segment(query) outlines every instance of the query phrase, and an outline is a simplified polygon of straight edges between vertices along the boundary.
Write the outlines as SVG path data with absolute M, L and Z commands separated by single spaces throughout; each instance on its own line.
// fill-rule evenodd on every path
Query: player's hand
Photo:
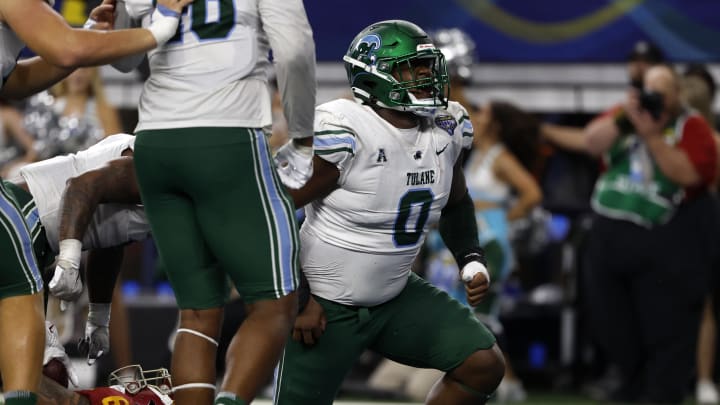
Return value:
M 78 343 L 78 349 L 81 354 L 87 357 L 87 361 L 88 365 L 92 365 L 96 360 L 104 354 L 108 353 L 110 349 L 109 334 L 109 327 L 95 324 L 90 321 L 87 321 L 85 331 L 85 337 L 80 339 Z
M 293 339 L 304 344 L 309 346 L 314 345 L 319 338 L 324 333 L 327 323 L 324 310 L 320 304 L 311 296 L 310 297 L 307 304 L 302 312 L 297 316 L 293 330 Z
M 313 150 L 311 146 L 304 146 L 292 140 L 279 148 L 274 157 L 279 177 L 283 184 L 287 187 L 293 189 L 299 189 L 307 182 L 312 175 L 313 171 L 312 160 L 313 162 Z
M 48 285 L 51 294 L 56 297 L 64 301 L 76 301 L 82 293 L 83 287 L 80 277 L 79 267 L 79 263 L 71 262 L 60 258 L 57 263 L 53 277 Z
M 480 304 L 487 294 L 489 290 L 490 284 L 489 275 L 485 266 L 481 263 L 477 261 L 471 261 L 464 266 L 461 272 L 461 278 L 465 283 L 466 295 L 468 304 L 474 307 Z
M 63 346 L 60 342 L 56 326 L 49 321 L 45 321 L 45 331 L 46 333 L 45 346 L 43 358 L 43 365 L 47 365 L 52 359 L 57 359 L 61 361 L 66 368 L 69 380 L 73 386 L 78 387 L 79 381 L 78 377 L 68 356 L 67 355 Z
M 116 0 L 104 0 L 101 4 L 96 7 L 90 12 L 88 22 L 92 21 L 93 24 L 87 28 L 98 30 L 109 30 L 113 29 L 115 17 L 115 12 Z

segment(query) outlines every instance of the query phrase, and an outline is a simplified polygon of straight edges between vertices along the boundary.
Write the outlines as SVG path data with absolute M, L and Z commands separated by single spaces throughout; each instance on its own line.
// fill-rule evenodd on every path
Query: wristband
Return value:
M 462 269 L 465 265 L 472 261 L 476 261 L 479 262 L 485 266 L 487 266 L 487 263 L 483 249 L 479 247 L 472 248 L 466 249 L 456 254 L 455 257 L 458 267 Z
M 110 318 L 111 314 L 111 304 L 107 303 L 90 303 L 89 306 L 88 318 L 88 322 L 96 326 L 100 326 L 109 327 Z
M 76 239 L 64 239 L 59 242 L 59 248 L 58 261 L 62 260 L 67 262 L 74 266 L 75 268 L 79 268 L 82 252 L 82 242 Z
M 180 14 L 172 10 L 161 5 L 159 5 L 154 11 L 151 18 L 152 22 L 148 29 L 156 40 L 157 46 L 163 45 L 175 35 L 179 22 L 179 18 Z
M 477 273 L 482 272 L 486 277 L 489 283 L 490 277 L 487 268 L 487 262 L 482 248 L 478 247 L 474 247 L 462 251 L 455 255 L 456 262 L 461 271 L 461 279 L 465 282 L 470 282 Z M 474 262 L 480 264 L 477 266 L 469 265 Z
M 91 18 L 88 18 L 86 22 L 84 23 L 83 28 L 87 30 L 92 29 L 93 26 L 97 24 L 97 21 Z

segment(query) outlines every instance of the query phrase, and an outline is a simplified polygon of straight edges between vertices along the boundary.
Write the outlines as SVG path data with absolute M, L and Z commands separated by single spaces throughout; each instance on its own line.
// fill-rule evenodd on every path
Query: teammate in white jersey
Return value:
M 171 38 L 178 24 L 178 13 L 193 0 L 158 0 L 155 20 L 149 28 L 111 32 L 72 29 L 51 7 L 52 0 L 3 0 L 0 4 L 0 96 L 7 98 L 23 98 L 45 89 L 69 74 L 74 67 L 102 64 L 127 55 L 151 49 Z M 0 235 L 0 254 L 3 259 L 0 265 L 0 333 L 0 372 L 3 378 L 6 404 L 35 404 L 35 394 L 39 381 L 42 358 L 44 331 L 41 290 L 43 286 L 36 260 L 32 254 L 30 234 L 16 203 L 0 185 L 0 221 L 3 225 Z M 90 14 L 95 21 L 94 27 L 104 29 L 112 27 L 114 0 L 106 0 Z M 40 56 L 18 62 L 17 58 L 25 44 Z
M 81 344 L 81 351 L 87 355 L 90 363 L 109 350 L 109 324 L 112 293 L 122 260 L 123 248 L 128 243 L 145 239 L 150 236 L 150 227 L 141 204 L 131 156 L 133 151 L 135 136 L 118 133 L 108 137 L 84 151 L 27 165 L 21 170 L 19 179 L 4 183 L 4 187 L 20 206 L 32 238 L 34 252 L 41 270 L 54 262 L 60 246 L 75 245 L 81 250 L 90 250 L 86 274 L 90 305 L 85 337 Z M 51 293 L 62 300 L 73 301 L 83 292 L 79 272 L 80 260 L 79 255 L 76 260 L 66 257 L 60 258 L 49 287 Z
M 301 0 L 220 0 L 216 1 L 195 1 L 183 16 L 181 28 L 165 46 L 147 54 L 151 73 L 141 94 L 134 161 L 142 198 L 160 254 L 181 311 L 171 366 L 178 404 L 229 404 L 248 404 L 265 384 L 277 362 L 297 312 L 297 229 L 292 202 L 277 178 L 263 128 L 272 125 L 271 99 L 267 75 L 270 66 L 270 48 L 291 140 L 282 150 L 283 155 L 300 155 L 303 171 L 284 165 L 287 174 L 307 173 L 312 157 L 312 126 L 315 102 L 315 52 L 312 34 Z M 215 396 L 215 357 L 228 281 L 232 281 L 247 305 L 248 316 L 229 347 L 221 391 Z M 139 19 L 143 27 L 153 21 L 146 12 L 152 8 L 152 0 L 125 0 L 131 24 Z
M 438 222 L 443 239 L 455 256 L 467 285 L 466 292 L 469 303 L 476 306 L 488 291 L 489 279 L 482 250 L 479 246 L 473 205 L 467 191 L 460 158 L 472 142 L 472 126 L 464 107 L 448 100 L 449 87 L 445 59 L 421 28 L 404 20 L 378 22 L 363 30 L 352 43 L 343 59 L 356 102 L 340 99 L 321 105 L 316 109 L 313 175 L 305 186 L 290 192 L 298 206 L 311 202 L 306 208 L 307 218 L 301 229 L 301 265 L 312 295 L 298 320 L 279 367 L 275 403 L 282 405 L 330 405 L 344 377 L 364 350 L 370 349 L 396 361 L 416 367 L 435 368 L 446 372 L 428 395 L 427 404 L 484 404 L 503 376 L 504 364 L 493 335 L 476 319 L 470 309 L 412 273 L 411 268 L 430 225 Z

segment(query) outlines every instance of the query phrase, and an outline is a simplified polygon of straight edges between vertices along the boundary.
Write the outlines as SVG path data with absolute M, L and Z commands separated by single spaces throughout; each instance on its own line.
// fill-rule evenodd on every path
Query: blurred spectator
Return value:
M 627 60 L 627 67 L 631 86 L 638 89 L 642 89 L 643 85 L 643 76 L 648 69 L 653 66 L 664 62 L 665 60 L 663 52 L 655 45 L 646 41 L 639 41 L 634 44 L 633 48 L 629 54 Z
M 79 126 L 86 125 L 89 132 L 102 132 L 103 136 L 120 133 L 122 129 L 117 110 L 107 101 L 102 80 L 97 67 L 89 67 L 76 70 L 62 81 L 52 88 L 52 94 L 56 97 L 54 109 L 61 117 L 80 120 Z
M 628 56 L 626 65 L 630 87 L 636 89 L 642 89 L 644 76 L 647 70 L 652 67 L 664 62 L 664 57 L 661 50 L 651 43 L 644 41 L 636 42 Z M 586 153 L 588 147 L 586 144 L 587 138 L 583 136 L 583 129 L 581 128 L 562 126 L 549 123 L 543 123 L 540 128 L 542 137 L 556 146 L 572 151 Z M 619 102 L 606 111 L 603 116 L 614 113 L 622 109 L 622 103 Z
M 23 113 L 14 106 L 0 101 L 0 138 L 2 138 L 0 150 L 0 175 L 4 178 L 11 178 L 22 165 L 36 161 L 38 157 L 37 153 L 34 147 L 34 139 L 32 134 L 27 131 L 24 125 Z
M 609 119 L 615 114 L 623 110 L 623 102 L 619 101 L 589 123 L 585 128 L 543 123 L 540 128 L 541 137 L 554 146 L 570 152 L 585 154 L 597 159 L 597 167 L 601 170 L 605 169 L 601 158 L 602 153 L 596 151 L 595 145 L 589 145 L 589 138 L 585 136 L 585 130 L 599 119 Z M 642 89 L 644 76 L 647 70 L 663 62 L 664 56 L 661 50 L 653 44 L 646 41 L 637 41 L 627 56 L 626 70 L 628 77 L 628 84 L 630 89 Z M 605 375 L 598 380 L 590 384 L 593 399 L 605 399 L 620 384 L 618 380 L 616 366 L 611 362 L 605 366 Z M 549 195 L 550 203 L 546 198 L 546 203 L 553 205 L 568 206 L 569 196 L 574 196 L 577 191 L 571 191 L 550 189 Z M 583 288 L 586 284 L 587 269 L 581 264 L 579 278 L 579 293 L 583 312 L 589 311 L 592 305 L 588 300 Z M 601 358 L 607 357 L 591 332 L 586 330 L 593 348 L 599 352 Z M 583 194 L 589 201 L 593 186 L 587 192 Z M 582 180 L 593 178 L 591 183 L 595 183 L 594 176 L 586 176 Z M 572 181 L 567 184 L 572 184 L 578 189 L 578 182 Z M 575 172 L 570 173 L 560 173 L 566 176 L 573 176 Z M 566 184 L 566 182 L 560 182 L 555 178 L 555 184 Z M 588 322 L 582 322 L 591 327 L 586 329 L 593 328 Z M 584 186 L 588 183 L 584 181 L 579 184 Z M 578 206 L 577 202 L 569 206 Z M 585 205 L 581 203 L 582 208 L 585 210 Z M 587 209 L 591 210 L 588 203 Z
M 53 87 L 50 92 L 41 92 L 29 99 L 26 106 L 24 120 L 26 129 L 35 139 L 35 148 L 39 159 L 45 159 L 86 149 L 108 135 L 123 132 L 117 110 L 109 104 L 106 98 L 98 68 L 91 67 L 78 69 Z
M 686 108 L 680 97 L 680 79 L 670 66 L 660 65 L 650 68 L 645 74 L 643 91 L 631 90 L 623 107 L 592 122 L 578 142 L 587 153 L 605 156 L 606 170 L 597 181 L 592 203 L 596 215 L 586 251 L 587 291 L 592 307 L 592 326 L 614 364 L 618 365 L 622 382 L 613 399 L 625 402 L 681 403 L 693 369 L 698 327 L 716 242 L 712 232 L 717 227 L 709 191 L 716 172 L 717 154 L 710 128 L 702 117 Z M 655 104 L 648 102 L 648 97 L 655 98 Z
M 720 398 L 713 376 L 715 365 L 716 351 L 717 325 L 713 303 L 717 298 L 717 264 L 712 276 L 711 291 L 705 302 L 699 334 L 697 353 L 697 379 L 695 395 L 697 404 L 706 405 L 711 405 L 720 403 Z M 684 71 L 682 80 L 685 99 L 689 106 L 698 111 L 714 129 L 715 118 L 712 111 L 712 106 L 716 89 L 716 83 L 712 75 L 704 65 L 698 64 L 690 64 Z M 714 132 L 716 143 L 720 149 L 720 136 L 716 130 Z
M 714 98 L 716 91 L 716 82 L 707 67 L 701 64 L 690 64 L 685 69 L 683 76 L 683 85 L 684 95 L 689 106 L 700 112 L 712 128 L 716 130 L 715 123 L 715 117 L 712 110 Z

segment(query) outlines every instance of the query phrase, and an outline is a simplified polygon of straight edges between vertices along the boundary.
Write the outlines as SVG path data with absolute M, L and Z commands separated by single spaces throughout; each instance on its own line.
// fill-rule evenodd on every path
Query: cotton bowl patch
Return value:
M 457 127 L 457 122 L 453 116 L 447 115 L 440 115 L 435 118 L 435 124 L 449 133 L 450 136 L 452 136 L 456 127 Z

